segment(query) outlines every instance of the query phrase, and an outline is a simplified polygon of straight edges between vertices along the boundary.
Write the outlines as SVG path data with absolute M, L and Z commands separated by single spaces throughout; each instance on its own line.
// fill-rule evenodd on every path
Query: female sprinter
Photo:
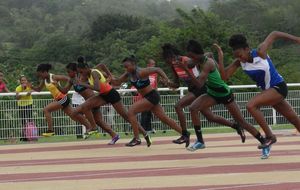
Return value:
M 180 56 L 179 50 L 170 44 L 166 44 L 162 47 L 163 51 L 163 57 L 165 61 L 171 68 L 173 72 L 173 76 L 175 77 L 175 82 L 170 84 L 169 83 L 169 87 L 174 88 L 179 88 L 179 80 L 183 80 L 188 87 L 188 93 L 183 97 L 179 100 L 175 106 L 175 109 L 179 119 L 183 134 L 188 133 L 186 123 L 186 119 L 183 110 L 184 107 L 191 105 L 194 100 L 201 95 L 206 93 L 206 86 L 204 85 L 200 88 L 193 84 L 191 78 L 181 66 L 182 64 L 191 65 L 191 59 L 186 56 Z M 210 120 L 231 127 L 236 130 L 241 137 L 243 143 L 245 140 L 245 136 L 243 130 L 237 123 L 233 123 L 224 119 L 223 117 L 215 116 Z M 193 65 L 193 67 L 189 69 L 189 73 L 193 74 L 195 77 L 199 77 L 199 71 L 196 65 Z M 184 135 L 178 139 L 173 141 L 174 143 L 181 144 L 185 142 Z M 203 112 L 204 115 L 207 112 Z
M 300 38 L 283 32 L 274 31 L 268 35 L 266 39 L 261 43 L 257 49 L 251 49 L 248 44 L 246 37 L 243 35 L 239 34 L 231 36 L 229 42 L 229 46 L 232 48 L 234 57 L 237 58 L 234 62 L 225 69 L 224 74 L 226 79 L 230 78 L 240 66 L 249 77 L 262 89 L 262 92 L 250 99 L 246 106 L 247 109 L 259 125 L 265 131 L 267 142 L 263 146 L 259 146 L 260 149 L 271 145 L 277 141 L 275 136 L 269 127 L 260 109 L 263 106 L 272 106 L 277 112 L 281 114 L 296 127 L 296 128 L 300 133 L 300 120 L 297 114 L 285 99 L 288 93 L 288 90 L 283 78 L 276 70 L 267 52 L 271 47 L 274 42 L 278 39 L 283 39 L 293 41 L 300 44 Z
M 240 125 L 250 133 L 264 146 L 266 140 L 262 136 L 254 127 L 246 122 L 242 115 L 238 106 L 234 100 L 233 94 L 227 84 L 222 80 L 215 61 L 211 58 L 205 56 L 201 45 L 196 41 L 190 40 L 187 47 L 188 56 L 196 63 L 202 68 L 200 76 L 197 78 L 190 74 L 189 74 L 192 78 L 195 85 L 202 86 L 206 83 L 207 89 L 207 93 L 199 97 L 194 101 L 190 107 L 192 118 L 198 141 L 191 148 L 191 150 L 195 150 L 200 149 L 205 147 L 202 135 L 198 110 L 206 116 L 208 120 L 213 120 L 215 116 L 209 109 L 214 105 L 219 104 L 223 104 L 228 110 L 236 122 Z M 183 65 L 186 71 L 188 71 L 187 65 Z M 267 154 L 262 156 L 268 156 Z M 265 153 L 268 154 L 268 152 Z
M 76 81 L 80 81 L 81 80 L 78 74 L 77 69 L 77 63 L 69 63 L 66 67 L 68 73 L 69 79 L 65 88 L 60 88 L 60 92 L 67 93 L 71 88 L 73 85 L 74 90 L 78 93 L 86 100 L 94 96 L 94 91 L 83 86 L 76 84 Z M 114 132 L 108 124 L 103 120 L 102 115 L 100 111 L 100 106 L 96 107 L 91 110 L 93 114 L 93 118 L 88 118 L 90 117 L 86 116 L 89 121 L 94 128 L 96 128 L 96 124 L 102 128 L 102 129 L 108 133 L 109 133 L 112 138 L 112 140 L 107 144 L 112 145 L 114 144 L 119 140 L 120 136 Z
M 75 85 L 80 85 L 86 88 L 94 90 L 100 93 L 99 95 L 89 98 L 86 102 L 75 108 L 74 114 L 85 113 L 89 112 L 92 109 L 106 104 L 111 103 L 115 110 L 127 121 L 129 121 L 128 115 L 126 110 L 122 103 L 121 98 L 119 94 L 106 80 L 103 74 L 97 69 L 92 69 L 85 63 L 79 62 L 77 66 L 77 70 L 81 76 L 88 78 L 88 83 L 77 81 L 76 80 Z M 139 129 L 136 125 L 132 125 L 134 133 L 135 139 L 137 139 L 139 143 L 127 143 L 126 146 L 134 146 L 142 143 L 138 137 L 138 133 Z M 151 144 L 151 140 L 149 135 L 147 135 L 145 131 L 140 127 L 144 135 L 148 148 Z M 107 68 L 105 69 L 109 72 Z
M 37 75 L 40 80 L 41 80 L 39 86 L 37 87 L 33 87 L 31 86 L 32 89 L 39 92 L 40 91 L 45 87 L 49 90 L 55 101 L 52 102 L 46 106 L 43 110 L 44 113 L 47 121 L 48 127 L 48 128 L 47 132 L 42 134 L 43 136 L 47 137 L 55 135 L 54 129 L 53 128 L 53 124 L 52 120 L 51 113 L 60 109 L 74 120 L 80 123 L 86 127 L 88 132 L 92 130 L 90 123 L 86 120 L 84 116 L 80 115 L 73 115 L 72 112 L 73 110 L 70 104 L 70 100 L 69 100 L 68 96 L 60 91 L 59 90 L 57 86 L 60 81 L 68 81 L 68 77 L 60 75 L 56 75 L 49 73 L 49 70 L 53 67 L 49 64 L 40 64 L 37 68 Z
M 157 73 L 161 77 L 166 85 L 169 81 L 169 80 L 165 73 L 159 68 L 155 67 L 139 68 L 136 64 L 136 60 L 134 56 L 126 58 L 122 61 L 123 65 L 126 70 L 126 72 L 117 79 L 113 79 L 111 83 L 118 85 L 129 80 L 132 84 L 144 98 L 134 103 L 129 109 L 128 114 L 131 125 L 135 128 L 138 128 L 139 124 L 137 120 L 136 115 L 141 112 L 147 111 L 151 111 L 155 115 L 164 123 L 168 125 L 182 135 L 182 131 L 181 129 L 174 120 L 170 119 L 165 113 L 162 107 L 159 103 L 160 97 L 157 91 L 151 87 L 149 77 L 150 74 Z M 129 144 L 139 144 L 140 140 L 135 137 Z M 190 145 L 189 144 L 189 134 L 185 134 L 186 142 L 186 146 Z

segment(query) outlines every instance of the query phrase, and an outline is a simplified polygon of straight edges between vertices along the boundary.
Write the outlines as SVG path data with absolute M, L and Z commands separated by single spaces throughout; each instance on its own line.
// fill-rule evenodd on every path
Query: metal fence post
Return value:
M 272 114 L 273 118 L 272 116 L 273 125 L 276 125 L 277 123 L 276 111 L 273 107 L 272 110 Z
M 180 97 L 181 99 L 184 95 L 184 88 L 180 88 Z

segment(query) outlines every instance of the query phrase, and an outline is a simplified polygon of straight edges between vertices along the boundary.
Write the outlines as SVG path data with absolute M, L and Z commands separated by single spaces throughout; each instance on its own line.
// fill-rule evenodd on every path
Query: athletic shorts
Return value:
M 283 82 L 279 83 L 272 87 L 273 88 L 280 94 L 285 98 L 287 97 L 288 93 L 288 89 L 286 84 L 283 80 Z
M 67 107 L 70 103 L 70 100 L 68 96 L 66 96 L 63 98 L 55 101 L 57 101 L 61 106 L 62 104 L 63 109 Z
M 103 94 L 98 95 L 102 98 L 108 103 L 114 104 L 120 101 L 121 99 L 121 98 L 118 92 L 113 88 L 108 92 L 109 93 Z
M 230 103 L 234 101 L 234 97 L 233 93 L 230 93 L 229 95 L 222 97 L 217 97 L 210 94 L 207 94 L 214 99 L 215 99 L 215 101 L 219 104 L 223 104 L 225 105 Z
M 193 93 L 195 97 L 197 97 L 201 96 L 201 95 L 206 93 L 207 91 L 207 89 L 205 85 L 203 87 L 199 88 L 195 86 L 191 85 L 189 86 L 188 87 L 188 92 L 189 92 Z
M 151 91 L 143 97 L 148 100 L 148 101 L 154 105 L 155 105 L 159 104 L 160 100 L 160 96 L 158 92 L 155 90 L 153 90 Z

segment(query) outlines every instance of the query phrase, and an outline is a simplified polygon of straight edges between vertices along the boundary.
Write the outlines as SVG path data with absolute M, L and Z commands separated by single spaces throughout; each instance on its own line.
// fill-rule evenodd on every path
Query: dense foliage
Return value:
M 232 61 L 231 51 L 227 45 L 230 35 L 236 33 L 246 33 L 252 47 L 256 47 L 266 36 L 270 31 L 277 30 L 288 32 L 300 36 L 300 2 L 296 0 L 212 0 L 175 0 L 171 1 L 157 0 L 29 0 L 1 0 L 0 5 L 0 70 L 4 72 L 10 89 L 13 90 L 17 83 L 17 76 L 25 73 L 31 80 L 35 80 L 35 70 L 37 65 L 42 62 L 49 62 L 53 64 L 55 73 L 65 73 L 64 68 L 66 63 L 76 60 L 77 55 L 84 55 L 92 65 L 101 62 L 107 64 L 116 75 L 121 73 L 124 69 L 120 66 L 120 62 L 126 55 L 135 54 L 139 59 L 140 65 L 144 66 L 147 58 L 154 58 L 165 71 L 169 73 L 161 59 L 160 48 L 163 43 L 169 42 L 175 44 L 183 53 L 187 41 L 192 38 L 199 40 L 209 52 L 212 43 L 217 42 L 221 44 L 224 49 L 226 63 Z M 279 41 L 274 46 L 270 53 L 277 68 L 288 82 L 299 82 L 299 71 L 300 49 L 297 45 Z M 239 73 L 229 83 L 234 84 L 246 84 L 253 83 L 244 75 Z M 211 2 L 210 7 L 206 2 Z

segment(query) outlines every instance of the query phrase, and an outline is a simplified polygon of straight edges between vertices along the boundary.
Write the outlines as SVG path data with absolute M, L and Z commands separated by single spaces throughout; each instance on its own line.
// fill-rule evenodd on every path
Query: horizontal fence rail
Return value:
M 45 106 L 53 101 L 49 92 L 33 92 L 33 103 L 32 108 L 24 108 L 17 105 L 17 101 L 15 98 L 16 93 L 0 93 L 0 140 L 14 138 L 20 139 L 25 137 L 25 126 L 27 121 L 33 121 L 38 130 L 37 132 L 38 136 L 47 130 L 47 124 L 43 113 L 43 109 Z M 52 112 L 53 124 L 56 134 L 60 136 L 81 135 L 85 132 L 82 126 L 71 119 L 61 111 Z M 245 119 L 252 124 L 256 125 L 256 123 L 246 109 L 246 105 L 249 100 L 259 92 L 255 92 L 256 86 L 254 85 L 236 85 L 230 86 L 235 92 L 235 99 L 238 104 Z M 168 116 L 178 121 L 176 112 L 174 107 L 176 103 L 187 91 L 187 87 L 181 87 L 175 90 L 171 90 L 168 88 L 159 88 L 158 90 L 161 95 L 161 103 Z M 110 104 L 101 107 L 101 111 L 105 121 L 118 133 L 132 133 L 131 125 L 118 115 Z M 261 108 L 267 121 L 270 125 L 281 124 L 288 124 L 288 121 L 270 107 Z M 288 101 L 299 115 L 300 111 L 300 89 L 291 89 L 286 100 Z M 133 93 L 136 90 L 130 89 L 120 89 L 119 92 L 121 94 L 123 103 L 127 109 L 133 104 L 134 98 Z M 213 112 L 230 120 L 233 119 L 223 105 L 217 105 L 212 108 Z M 161 131 L 170 130 L 170 128 L 162 123 L 154 116 L 151 123 L 153 128 L 157 131 Z M 215 123 L 208 122 L 201 114 L 201 124 L 203 128 L 216 127 L 222 127 Z M 186 115 L 188 126 L 190 130 L 192 127 L 191 119 L 188 108 L 185 108 L 184 111 Z M 287 84 L 290 87 L 300 87 L 300 83 Z M 30 117 L 21 114 L 25 112 L 31 112 Z M 72 95 L 75 91 L 70 91 L 68 95 Z M 100 133 L 104 133 L 100 128 Z M 140 118 L 140 114 L 136 117 Z M 21 95 L 27 93 L 20 93 Z

